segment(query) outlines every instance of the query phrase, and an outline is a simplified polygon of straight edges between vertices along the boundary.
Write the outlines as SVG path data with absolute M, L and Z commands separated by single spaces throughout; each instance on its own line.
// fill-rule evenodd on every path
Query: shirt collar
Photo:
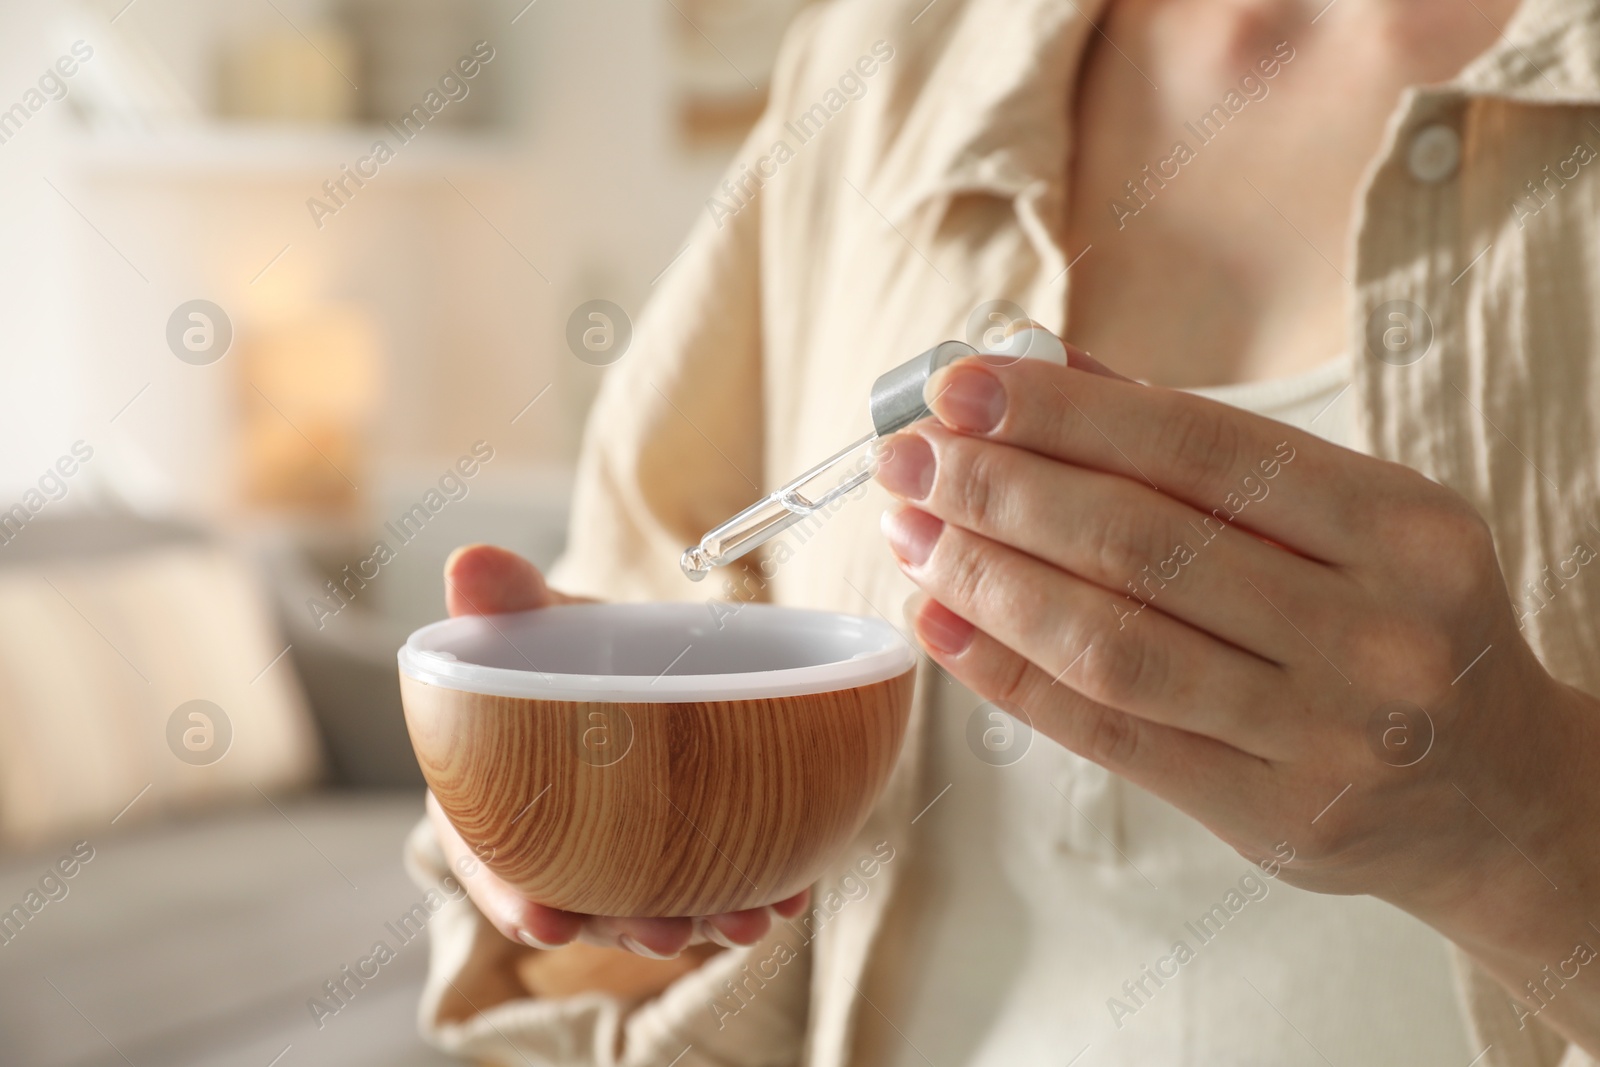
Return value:
M 1465 68 L 1447 87 L 1470 95 L 1497 97 L 1528 103 L 1567 104 L 1600 104 L 1600 0 L 1523 0 L 1495 44 Z
M 967 190 L 1014 197 L 1039 181 L 1057 182 L 1064 173 L 1077 68 L 1085 44 L 1107 0 L 976 0 L 941 11 L 932 6 L 922 20 L 941 14 L 943 20 L 920 30 L 936 39 L 931 48 L 926 86 L 913 107 L 902 133 L 885 158 L 881 176 L 885 188 L 898 190 L 889 200 L 888 217 L 897 221 L 931 200 Z
M 1064 175 L 1071 132 L 1072 99 L 1083 51 L 1108 0 L 974 0 L 940 9 L 936 0 L 914 30 L 933 38 L 927 83 L 878 175 L 882 188 L 898 191 L 888 198 L 887 216 L 897 223 L 929 201 L 964 191 L 1014 197 L 1041 183 L 1059 184 Z M 1441 90 L 1534 103 L 1600 104 L 1600 0 L 1524 0 L 1495 43 Z

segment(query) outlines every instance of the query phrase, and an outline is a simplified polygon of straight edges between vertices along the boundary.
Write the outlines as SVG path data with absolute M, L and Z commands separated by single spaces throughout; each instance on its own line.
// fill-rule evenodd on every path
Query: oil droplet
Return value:
M 703 549 L 698 545 L 685 550 L 680 559 L 680 567 L 687 578 L 696 582 L 703 580 L 711 570 L 713 566 Z

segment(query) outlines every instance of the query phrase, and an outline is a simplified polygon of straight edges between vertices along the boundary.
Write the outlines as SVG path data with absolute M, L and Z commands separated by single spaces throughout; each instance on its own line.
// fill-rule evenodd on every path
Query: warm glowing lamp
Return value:
M 378 400 L 381 375 L 381 350 L 376 325 L 368 312 L 351 305 L 328 305 L 254 329 L 241 339 L 243 465 L 247 499 L 253 504 L 325 511 L 344 510 L 355 501 L 364 466 L 366 428 Z

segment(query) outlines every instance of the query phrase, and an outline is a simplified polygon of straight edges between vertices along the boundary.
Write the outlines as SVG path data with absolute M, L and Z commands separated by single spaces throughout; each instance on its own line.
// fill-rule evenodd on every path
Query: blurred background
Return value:
M 9 1065 L 434 1064 L 412 1022 L 427 952 L 415 906 L 425 898 L 400 867 L 401 841 L 421 812 L 421 786 L 401 721 L 393 654 L 409 631 L 443 614 L 440 567 L 455 544 L 491 540 L 548 565 L 560 551 L 577 442 L 589 402 L 656 280 L 670 269 L 721 170 L 762 106 L 776 46 L 801 0 L 59 0 L 0 6 L 0 823 L 0 1059 Z M 344 976 L 381 941 L 395 957 L 362 983 Z

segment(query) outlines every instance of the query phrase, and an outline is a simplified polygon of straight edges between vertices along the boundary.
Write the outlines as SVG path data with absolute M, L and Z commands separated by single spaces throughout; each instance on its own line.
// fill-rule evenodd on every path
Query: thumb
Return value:
M 549 589 L 543 576 L 533 564 L 513 552 L 492 545 L 474 544 L 457 548 L 447 560 L 444 570 L 446 603 L 449 615 L 484 615 L 528 610 L 568 602 L 572 599 Z

